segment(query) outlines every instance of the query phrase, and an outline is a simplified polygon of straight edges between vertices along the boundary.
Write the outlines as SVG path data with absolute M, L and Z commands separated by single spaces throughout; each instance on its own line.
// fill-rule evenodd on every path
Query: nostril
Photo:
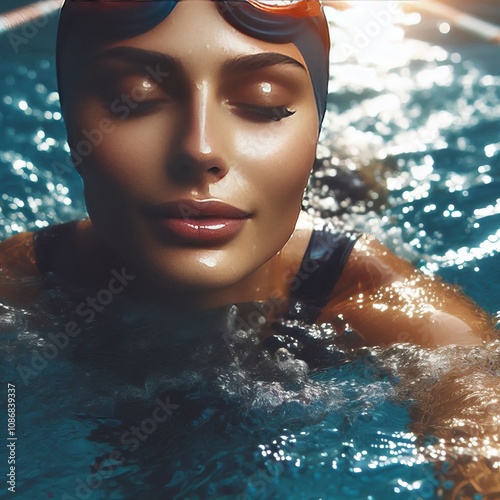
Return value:
M 167 167 L 169 174 L 176 181 L 185 185 L 195 183 L 199 183 L 214 182 L 222 179 L 229 170 L 229 166 L 221 159 L 206 159 L 206 161 L 200 161 L 182 152 L 170 160 Z
M 218 167 L 215 166 L 208 169 L 209 174 L 210 173 L 218 175 L 221 171 L 222 170 Z

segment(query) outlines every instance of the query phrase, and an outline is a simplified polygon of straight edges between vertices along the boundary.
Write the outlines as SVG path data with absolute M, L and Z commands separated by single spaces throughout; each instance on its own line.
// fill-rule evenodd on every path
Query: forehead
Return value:
M 239 56 L 267 52 L 279 53 L 297 60 L 306 68 L 306 63 L 301 53 L 293 43 L 271 43 L 251 37 L 239 31 L 223 18 L 212 0 L 181 0 L 164 20 L 149 31 L 133 37 L 108 44 L 104 48 L 126 46 L 164 53 L 174 58 L 184 61 L 186 65 L 209 70 L 218 62 L 223 63 L 226 59 Z

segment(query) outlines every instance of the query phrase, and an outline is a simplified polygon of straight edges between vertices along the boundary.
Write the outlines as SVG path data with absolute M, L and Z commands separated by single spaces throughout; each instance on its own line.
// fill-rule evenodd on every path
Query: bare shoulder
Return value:
M 37 270 L 33 242 L 33 232 L 24 232 L 11 237 L 0 243 L 0 269 L 2 269 L 2 273 L 15 274 L 32 274 Z
M 351 254 L 341 275 L 335 290 L 338 294 L 341 290 L 348 289 L 351 294 L 353 286 L 361 291 L 365 291 L 370 288 L 379 286 L 393 281 L 401 275 L 405 275 L 414 271 L 414 267 L 408 262 L 394 255 L 388 248 L 382 245 L 373 235 L 363 234 L 356 242 L 352 250 Z
M 419 271 L 410 263 L 398 257 L 373 237 L 365 234 L 356 243 L 341 275 L 318 321 L 331 322 L 340 316 L 364 336 L 367 344 L 385 345 L 400 342 L 409 342 L 429 347 L 454 344 L 461 345 L 474 345 L 486 340 L 491 340 L 496 336 L 493 318 L 470 299 L 457 287 L 446 284 L 439 278 L 425 275 Z
M 33 233 L 29 232 L 24 232 L 11 237 L 0 243 L 0 298 L 2 301 L 12 305 L 21 305 L 31 298 L 36 289 L 38 291 L 40 275 L 36 264 L 36 260 L 33 243 Z

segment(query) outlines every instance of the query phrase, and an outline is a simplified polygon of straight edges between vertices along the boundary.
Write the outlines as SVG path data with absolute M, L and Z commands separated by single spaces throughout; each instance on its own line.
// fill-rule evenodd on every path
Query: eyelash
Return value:
M 133 117 L 137 116 L 138 117 L 146 114 L 156 106 L 166 101 L 163 99 L 153 99 L 141 101 L 134 101 L 134 106 L 131 106 L 119 98 L 110 98 L 104 97 L 101 101 L 103 107 L 112 115 L 120 115 L 121 113 L 125 113 L 124 118 Z
M 161 103 L 165 101 L 163 100 L 158 99 L 154 99 L 152 100 L 148 100 L 144 101 L 136 102 L 137 106 L 133 109 L 130 110 L 130 115 L 133 116 L 139 116 L 145 114 L 146 114 L 156 106 Z
M 251 105 L 239 103 L 234 105 L 237 108 L 241 110 L 246 113 L 247 112 L 259 118 L 268 119 L 272 121 L 280 121 L 283 119 L 293 115 L 296 111 L 286 106 L 268 107 Z

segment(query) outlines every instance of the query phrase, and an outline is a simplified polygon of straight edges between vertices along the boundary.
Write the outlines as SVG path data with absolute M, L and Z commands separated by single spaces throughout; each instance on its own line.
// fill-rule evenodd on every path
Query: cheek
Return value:
M 317 135 L 314 128 L 306 125 L 299 127 L 286 126 L 279 123 L 272 126 L 256 129 L 254 133 L 247 133 L 235 136 L 235 144 L 241 158 L 245 159 L 247 174 L 252 186 L 259 195 L 261 200 L 267 207 L 279 210 L 288 207 L 300 207 L 303 191 L 305 187 L 316 155 Z
M 114 119 L 108 127 L 100 127 L 104 120 L 108 120 L 102 110 L 95 106 L 88 106 L 79 113 L 79 119 L 72 127 L 72 148 L 77 154 L 91 143 L 90 154 L 79 155 L 83 159 L 81 173 L 85 181 L 99 182 L 105 184 L 112 184 L 115 192 L 121 190 L 140 193 L 151 192 L 151 186 L 157 186 L 166 174 L 165 157 L 168 143 L 167 139 L 173 132 L 172 126 L 168 120 L 162 120 L 158 117 L 145 119 L 125 120 Z

